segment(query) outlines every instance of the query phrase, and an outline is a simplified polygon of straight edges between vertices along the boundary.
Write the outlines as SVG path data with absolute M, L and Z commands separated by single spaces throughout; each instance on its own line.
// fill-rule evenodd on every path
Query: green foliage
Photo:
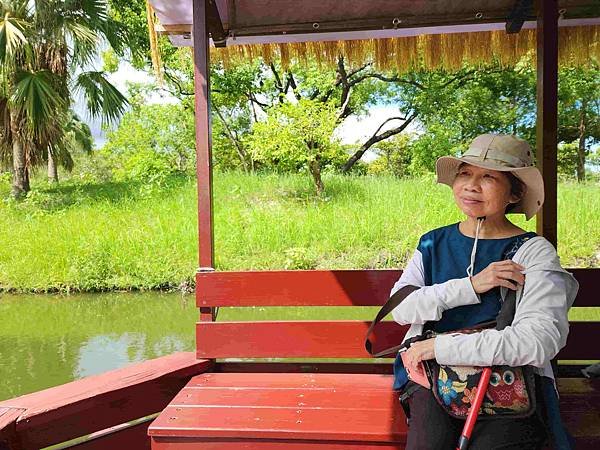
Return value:
M 173 173 L 193 173 L 195 166 L 195 141 L 193 115 L 180 105 L 168 105 L 144 105 L 129 112 L 124 116 L 118 128 L 114 131 L 107 133 L 107 141 L 101 152 L 109 161 L 113 168 L 113 172 L 117 180 L 130 179 L 142 180 L 152 184 L 162 184 Z
M 309 162 L 317 160 L 324 166 L 334 163 L 339 161 L 341 147 L 334 137 L 333 132 L 337 123 L 337 114 L 334 105 L 311 100 L 303 99 L 296 103 L 284 103 L 269 110 L 266 120 L 254 123 L 250 146 L 254 159 L 268 165 L 281 172 L 293 172 L 307 168 Z
M 374 150 L 378 155 L 378 158 L 367 166 L 368 173 L 374 175 L 390 175 L 398 177 L 404 177 L 409 175 L 413 155 L 410 141 L 414 137 L 409 135 L 397 135 L 390 139 L 379 143 Z
M 564 177 L 569 178 L 575 178 L 576 174 L 578 151 L 578 145 L 576 141 L 571 143 L 563 143 L 558 146 L 558 173 Z
M 92 115 L 108 122 L 115 122 L 126 109 L 127 100 L 108 80 L 103 72 L 87 71 L 103 44 L 119 56 L 123 56 L 127 45 L 127 30 L 108 15 L 108 6 L 105 0 L 68 1 L 64 0 L 44 1 L 13 0 L 0 2 L 0 115 L 3 130 L 0 134 L 0 160 L 19 167 L 13 173 L 13 190 L 15 197 L 22 197 L 29 189 L 29 174 L 34 167 L 50 163 L 51 157 L 69 171 L 72 166 L 73 144 L 80 143 L 71 125 L 75 90 L 81 93 Z

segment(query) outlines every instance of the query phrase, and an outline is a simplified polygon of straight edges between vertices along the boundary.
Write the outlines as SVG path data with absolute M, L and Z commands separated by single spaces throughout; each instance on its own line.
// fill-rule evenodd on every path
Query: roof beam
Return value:
M 215 47 L 225 47 L 226 43 L 227 33 L 226 33 L 221 19 L 219 13 L 215 0 L 206 0 L 206 21 L 208 30 L 212 39 L 214 43 Z
M 533 4 L 533 0 L 516 0 L 514 5 L 512 9 L 506 22 L 506 33 L 511 34 L 518 33 L 521 29 L 525 21 L 530 17 L 532 9 Z

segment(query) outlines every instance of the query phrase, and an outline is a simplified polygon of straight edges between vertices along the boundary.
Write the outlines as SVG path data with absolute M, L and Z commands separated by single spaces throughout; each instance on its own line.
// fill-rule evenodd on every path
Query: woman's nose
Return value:
M 464 186 L 465 189 L 472 191 L 479 191 L 481 187 L 481 185 L 478 178 L 473 177 L 467 180 Z

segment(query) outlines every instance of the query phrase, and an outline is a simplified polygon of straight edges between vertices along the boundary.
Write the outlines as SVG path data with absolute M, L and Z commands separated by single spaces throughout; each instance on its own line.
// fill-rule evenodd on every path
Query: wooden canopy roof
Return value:
M 428 32 L 421 29 L 433 27 L 429 32 L 440 33 L 450 33 L 504 29 L 506 25 L 519 28 L 523 21 L 536 21 L 531 0 L 473 0 L 462 2 L 450 0 L 218 0 L 209 0 L 209 11 L 213 11 L 207 18 L 208 30 L 217 46 L 231 45 L 381 38 L 423 34 Z M 192 5 L 194 0 L 149 0 L 159 21 L 159 31 L 168 35 L 174 44 L 180 46 L 191 45 Z M 561 26 L 586 25 L 600 24 L 600 0 L 558 0 Z M 535 22 L 525 23 L 525 28 L 535 26 Z

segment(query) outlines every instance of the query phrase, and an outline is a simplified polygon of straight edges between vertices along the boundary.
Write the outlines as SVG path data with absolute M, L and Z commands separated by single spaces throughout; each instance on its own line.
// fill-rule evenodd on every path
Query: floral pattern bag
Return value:
M 532 368 L 528 366 L 516 367 L 502 366 L 492 366 L 492 375 L 480 411 L 479 419 L 492 418 L 520 418 L 527 417 L 533 414 L 535 410 L 535 389 L 534 374 Z M 431 383 L 434 397 L 450 416 L 460 419 L 466 419 L 470 408 L 476 394 L 483 367 L 465 366 L 439 365 L 435 360 L 423 361 Z M 482 328 L 455 331 L 451 333 L 471 333 L 480 331 Z

